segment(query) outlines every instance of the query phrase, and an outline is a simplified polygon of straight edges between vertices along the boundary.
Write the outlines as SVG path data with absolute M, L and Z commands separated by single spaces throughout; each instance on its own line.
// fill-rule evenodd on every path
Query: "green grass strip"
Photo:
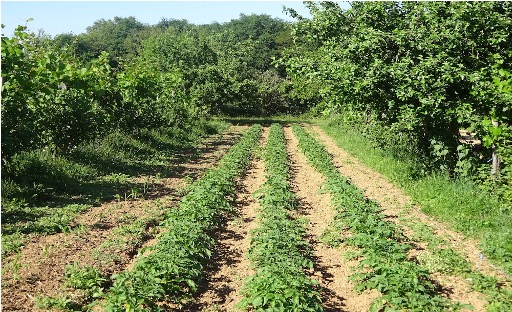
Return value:
M 365 197 L 362 191 L 348 182 L 347 178 L 341 176 L 332 162 L 332 158 L 322 145 L 304 131 L 302 127 L 294 125 L 293 130 L 299 141 L 299 146 L 311 164 L 326 177 L 326 189 L 332 196 L 332 202 L 337 212 L 335 219 L 351 232 L 351 236 L 345 238 L 345 243 L 357 247 L 362 257 L 356 274 L 351 277 L 358 282 L 355 290 L 375 289 L 382 293 L 382 297 L 377 299 L 372 305 L 372 310 L 377 311 L 384 307 L 393 310 L 424 311 L 443 311 L 456 309 L 458 305 L 452 303 L 446 298 L 436 294 L 436 286 L 430 279 L 428 270 L 408 260 L 408 252 L 411 248 L 401 230 L 396 224 L 386 221 L 379 205 Z
M 133 269 L 113 276 L 114 282 L 107 297 L 107 311 L 161 311 L 165 309 L 157 304 L 163 300 L 177 303 L 190 298 L 197 290 L 197 285 L 202 278 L 204 264 L 211 256 L 215 243 L 209 232 L 218 224 L 218 217 L 231 207 L 225 196 L 234 193 L 235 187 L 234 179 L 242 173 L 250 162 L 251 154 L 256 146 L 262 130 L 261 125 L 255 125 L 249 129 L 238 143 L 233 146 L 230 150 L 220 161 L 217 167 L 208 171 L 205 176 L 190 185 L 189 192 L 182 200 L 177 209 L 171 209 L 161 226 L 165 228 L 164 233 L 159 236 L 157 244 L 152 247 L 150 255 L 137 261 Z
M 308 277 L 305 273 L 305 269 L 314 267 L 309 257 L 311 252 L 307 243 L 304 239 L 306 232 L 304 220 L 295 220 L 290 217 L 289 210 L 295 209 L 295 195 L 291 190 L 288 181 L 290 177 L 289 168 L 289 163 L 284 135 L 282 127 L 274 123 L 270 128 L 268 141 L 263 155 L 266 166 L 266 182 L 260 191 L 260 196 L 261 209 L 259 217 L 260 227 L 252 233 L 249 258 L 258 271 L 245 282 L 242 293 L 245 297 L 240 304 L 241 308 L 259 311 L 323 311 L 318 290 L 318 283 Z

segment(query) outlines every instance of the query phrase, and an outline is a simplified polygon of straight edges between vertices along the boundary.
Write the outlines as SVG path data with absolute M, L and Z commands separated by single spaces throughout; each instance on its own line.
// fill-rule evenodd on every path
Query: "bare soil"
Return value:
M 334 248 L 320 242 L 320 237 L 333 219 L 335 214 L 334 209 L 330 206 L 331 196 L 326 193 L 320 193 L 320 188 L 325 181 L 324 176 L 307 163 L 307 159 L 298 149 L 298 142 L 290 128 L 286 126 L 285 133 L 288 143 L 288 153 L 292 164 L 293 180 L 293 189 L 297 196 L 302 212 L 309 220 L 308 232 L 310 245 L 313 251 L 315 266 L 311 277 L 319 282 L 322 289 L 322 301 L 326 311 L 368 311 L 372 300 L 379 297 L 380 293 L 374 290 L 358 293 L 353 290 L 355 285 L 349 278 L 353 272 L 353 267 L 357 265 L 357 261 L 344 259 L 343 255 L 346 251 L 344 247 Z
M 76 261 L 80 265 L 89 265 L 102 267 L 93 256 L 93 250 L 107 239 L 113 237 L 113 232 L 127 215 L 132 219 L 142 217 L 156 207 L 171 207 L 181 196 L 180 192 L 188 183 L 192 179 L 196 179 L 208 168 L 212 167 L 233 144 L 240 133 L 247 126 L 236 126 L 229 129 L 222 135 L 210 137 L 197 150 L 185 152 L 169 165 L 175 174 L 171 177 L 159 179 L 151 193 L 144 198 L 120 202 L 112 201 L 90 209 L 77 217 L 74 222 L 76 230 L 66 233 L 45 236 L 33 235 L 17 255 L 2 259 L 2 311 L 35 311 L 34 298 L 39 296 L 56 297 L 62 294 L 64 281 L 65 266 Z M 112 261 L 109 266 L 102 266 L 110 274 L 122 271 L 129 262 L 137 250 L 128 250 L 112 256 Z M 17 278 L 13 277 L 13 270 L 3 270 L 7 266 L 12 267 L 12 263 L 18 263 Z M 139 177 L 140 180 L 148 177 Z
M 184 307 L 179 311 L 236 311 L 236 304 L 242 300 L 239 292 L 243 285 L 244 280 L 254 273 L 250 266 L 250 262 L 247 256 L 250 245 L 250 231 L 258 227 L 256 219 L 259 209 L 259 202 L 253 195 L 265 183 L 265 168 L 264 161 L 258 157 L 252 161 L 244 177 L 240 178 L 237 184 L 237 193 L 232 206 L 235 210 L 235 215 L 226 220 L 226 226 L 221 229 L 214 235 L 217 242 L 217 249 L 214 254 L 212 261 L 207 268 L 204 281 L 194 301 Z M 268 137 L 268 128 L 264 128 L 260 142 L 260 146 L 265 145 Z

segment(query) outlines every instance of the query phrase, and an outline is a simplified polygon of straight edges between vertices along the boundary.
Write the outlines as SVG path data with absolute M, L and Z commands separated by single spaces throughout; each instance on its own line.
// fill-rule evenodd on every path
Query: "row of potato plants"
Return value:
M 342 238 L 344 243 L 354 247 L 358 250 L 354 256 L 360 258 L 360 262 L 351 278 L 357 282 L 356 290 L 361 291 L 368 289 L 376 289 L 383 295 L 372 303 L 371 310 L 376 311 L 384 310 L 435 311 L 456 310 L 458 306 L 439 294 L 436 284 L 430 279 L 429 270 L 408 259 L 408 253 L 412 248 L 407 237 L 403 233 L 399 226 L 387 220 L 379 204 L 366 198 L 361 190 L 351 184 L 346 177 L 341 176 L 333 162 L 331 156 L 319 142 L 310 135 L 300 126 L 294 125 L 293 130 L 299 141 L 299 147 L 306 156 L 311 165 L 326 177 L 325 191 L 332 195 L 332 204 L 336 212 L 334 227 L 339 230 L 350 234 Z
M 171 209 L 165 219 L 161 224 L 162 230 L 157 242 L 149 251 L 149 255 L 141 258 L 137 261 L 132 269 L 113 276 L 114 282 L 107 297 L 107 311 L 162 311 L 166 309 L 159 303 L 168 302 L 179 304 L 188 299 L 197 291 L 199 283 L 203 276 L 203 268 L 206 262 L 211 256 L 215 242 L 210 233 L 218 225 L 221 214 L 231 209 L 227 197 L 235 192 L 235 178 L 242 174 L 250 161 L 252 153 L 261 135 L 262 127 L 256 124 L 248 130 L 244 135 L 219 162 L 216 168 L 210 170 L 201 178 L 190 185 L 188 194 L 183 197 L 178 207 Z
M 288 180 L 290 178 L 289 163 L 284 135 L 282 127 L 274 123 L 270 128 L 268 142 L 263 154 L 266 166 L 266 181 L 262 188 L 258 191 L 260 204 L 259 227 L 251 233 L 251 244 L 249 252 L 249 258 L 256 269 L 256 273 L 247 279 L 241 291 L 245 298 L 239 303 L 240 307 L 257 311 L 323 311 L 318 288 L 318 283 L 307 276 L 305 270 L 313 268 L 313 263 L 310 258 L 311 252 L 307 243 L 304 239 L 306 232 L 306 225 L 303 219 L 293 219 L 289 214 L 297 207 L 295 195 L 291 190 Z

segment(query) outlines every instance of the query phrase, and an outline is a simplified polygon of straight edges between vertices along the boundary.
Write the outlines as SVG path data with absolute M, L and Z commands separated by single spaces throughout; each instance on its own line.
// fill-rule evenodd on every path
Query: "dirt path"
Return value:
M 238 294 L 245 279 L 254 273 L 250 266 L 250 262 L 247 256 L 250 245 L 250 237 L 249 232 L 258 226 L 256 219 L 259 209 L 258 200 L 252 195 L 265 183 L 265 168 L 264 161 L 259 157 L 253 160 L 244 176 L 238 182 L 236 196 L 234 201 L 235 217 L 230 217 L 225 226 L 216 233 L 217 246 L 211 262 L 207 268 L 205 280 L 194 302 L 180 310 L 193 312 L 202 311 L 236 311 L 235 305 L 243 298 Z M 268 128 L 264 128 L 260 143 L 260 147 L 267 143 Z
M 495 275 L 498 273 L 487 263 L 483 263 L 478 256 L 480 252 L 473 242 L 463 238 L 460 234 L 450 230 L 444 225 L 423 214 L 418 207 L 413 206 L 411 198 L 404 194 L 402 190 L 392 184 L 381 174 L 363 165 L 359 161 L 337 146 L 335 142 L 317 126 L 310 127 L 333 157 L 334 162 L 341 174 L 349 178 L 354 185 L 362 189 L 367 197 L 379 203 L 388 219 L 400 223 L 398 216 L 406 209 L 409 218 L 428 225 L 434 229 L 435 234 L 446 239 L 456 250 L 460 250 L 475 267 L 479 267 L 482 273 Z M 451 300 L 473 305 L 476 311 L 485 311 L 486 302 L 481 294 L 471 290 L 467 282 L 460 277 L 436 274 L 432 277 L 447 291 L 447 295 Z M 402 224 L 406 235 L 411 235 L 412 231 Z M 421 252 L 421 246 L 419 246 L 415 252 Z
M 213 166 L 228 150 L 235 142 L 241 131 L 247 128 L 238 126 L 229 128 L 224 134 L 206 139 L 194 155 L 187 154 L 181 155 L 171 165 L 171 172 L 175 173 L 172 177 L 159 179 L 152 191 L 147 198 L 120 202 L 112 201 L 90 209 L 75 219 L 75 229 L 69 233 L 62 233 L 45 236 L 32 236 L 22 249 L 19 254 L 2 260 L 2 265 L 16 263 L 18 267 L 15 278 L 13 270 L 4 271 L 2 275 L 2 311 L 35 311 L 34 298 L 41 296 L 55 297 L 61 295 L 64 279 L 64 270 L 67 265 L 75 261 L 82 265 L 102 266 L 93 255 L 93 250 L 106 240 L 114 236 L 113 231 L 126 220 L 135 220 L 164 207 L 169 207 L 179 199 L 181 190 L 188 184 L 186 180 L 196 178 L 208 168 Z M 106 265 L 109 274 L 121 271 L 130 260 L 136 250 L 121 251 L 113 256 L 110 265 Z
M 343 254 L 346 250 L 339 248 L 330 247 L 320 242 L 320 237 L 333 219 L 335 214 L 334 209 L 330 206 L 331 196 L 326 193 L 320 193 L 320 188 L 326 179 L 321 174 L 308 164 L 305 155 L 298 150 L 298 141 L 289 127 L 285 127 L 285 134 L 288 144 L 288 151 L 292 166 L 293 178 L 293 189 L 302 208 L 302 212 L 309 220 L 308 234 L 314 257 L 315 267 L 312 277 L 319 282 L 322 288 L 322 300 L 326 311 L 368 311 L 372 300 L 381 295 L 376 291 L 366 291 L 360 294 L 353 291 L 354 283 L 348 279 L 353 272 L 352 267 L 357 266 L 357 261 L 344 259 Z

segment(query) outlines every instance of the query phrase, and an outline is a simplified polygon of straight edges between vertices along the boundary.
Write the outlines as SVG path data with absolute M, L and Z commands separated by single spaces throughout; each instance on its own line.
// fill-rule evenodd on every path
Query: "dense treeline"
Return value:
M 284 71 L 275 69 L 271 59 L 281 57 L 281 51 L 291 43 L 291 29 L 289 24 L 266 15 L 243 15 L 239 18 L 223 24 L 215 23 L 204 25 L 189 24 L 186 20 L 162 19 L 158 24 L 150 26 L 142 24 L 132 17 L 98 21 L 88 28 L 86 33 L 78 35 L 63 34 L 52 39 L 57 45 L 70 46 L 79 59 L 89 62 L 100 55 L 104 50 L 108 53 L 111 66 L 118 67 L 135 59 L 144 59 L 153 70 L 166 72 L 178 70 L 183 74 L 185 91 L 191 98 L 192 102 L 205 107 L 208 113 L 236 115 L 267 115 L 289 110 L 290 100 L 279 90 L 285 76 Z
M 19 26 L 11 37 L 2 35 L 2 161 L 3 199 L 20 196 L 25 198 L 44 189 L 67 188 L 65 179 L 54 178 L 57 171 L 62 177 L 71 175 L 69 168 L 61 168 L 70 158 L 95 160 L 111 157 L 112 152 L 109 147 L 105 147 L 107 155 L 90 155 L 95 150 L 101 150 L 103 140 L 108 144 L 120 137 L 156 142 L 174 140 L 179 142 L 209 129 L 206 122 L 209 115 L 269 115 L 294 109 L 291 101 L 281 89 L 285 82 L 285 73 L 272 66 L 272 58 L 279 58 L 284 48 L 291 44 L 291 27 L 287 22 L 264 15 L 241 15 L 239 19 L 223 24 L 193 25 L 184 20 L 163 19 L 156 25 L 143 24 L 133 17 L 97 21 L 82 34 L 63 34 L 52 37 L 41 32 L 37 34 L 27 31 L 27 26 Z
M 347 10 L 332 2 L 309 3 L 312 19 L 304 19 L 292 10 L 287 11 L 298 20 L 291 24 L 267 15 L 243 15 L 225 24 L 194 25 L 185 20 L 165 19 L 154 25 L 143 24 L 133 17 L 97 21 L 82 34 L 63 34 L 53 37 L 28 32 L 21 26 L 12 37 L 2 36 L 2 158 L 4 167 L 19 152 L 45 149 L 61 155 L 68 153 L 80 145 L 112 132 L 136 133 L 173 128 L 185 131 L 195 128 L 209 115 L 266 116 L 282 113 L 302 113 L 309 110 L 313 115 L 336 115 L 340 127 L 348 126 L 363 133 L 378 146 L 389 150 L 397 157 L 418 159 L 417 175 L 439 170 L 449 172 L 452 177 L 470 177 L 512 201 L 511 97 L 512 23 L 512 5 L 508 2 L 353 2 Z M 500 172 L 491 176 L 489 160 L 494 149 L 501 160 Z M 470 145 L 463 141 L 459 129 L 475 133 L 482 144 Z
M 281 61 L 291 79 L 293 87 L 292 96 L 305 102 L 317 113 L 326 115 L 339 114 L 340 126 L 349 126 L 362 132 L 379 146 L 391 151 L 398 157 L 416 158 L 418 162 L 418 174 L 440 169 L 458 177 L 472 176 L 491 186 L 512 202 L 512 127 L 511 66 L 512 54 L 512 4 L 508 2 L 353 2 L 348 10 L 342 9 L 336 2 L 307 3 L 313 18 L 302 19 L 293 10 L 289 12 L 299 18 L 293 26 L 294 49 L 289 49 Z M 460 128 L 476 133 L 483 145 L 472 146 L 461 142 Z M 501 173 L 491 177 L 489 161 L 494 146 L 501 160 Z
M 198 26 L 177 20 L 163 20 L 155 26 L 144 25 L 132 17 L 97 21 L 81 35 L 63 34 L 53 38 L 25 32 L 25 27 L 19 27 L 12 38 L 2 37 L 3 118 L 2 129 L 3 136 L 2 147 L 3 158 L 9 158 L 19 151 L 42 147 L 54 147 L 63 151 L 113 128 L 131 131 L 141 128 L 175 127 L 184 128 L 195 126 L 194 120 L 207 114 L 233 114 L 254 115 L 276 113 L 289 104 L 279 89 L 284 76 L 271 66 L 271 58 L 280 56 L 280 49 L 290 41 L 290 28 L 283 21 L 264 15 L 243 16 L 229 23 Z

